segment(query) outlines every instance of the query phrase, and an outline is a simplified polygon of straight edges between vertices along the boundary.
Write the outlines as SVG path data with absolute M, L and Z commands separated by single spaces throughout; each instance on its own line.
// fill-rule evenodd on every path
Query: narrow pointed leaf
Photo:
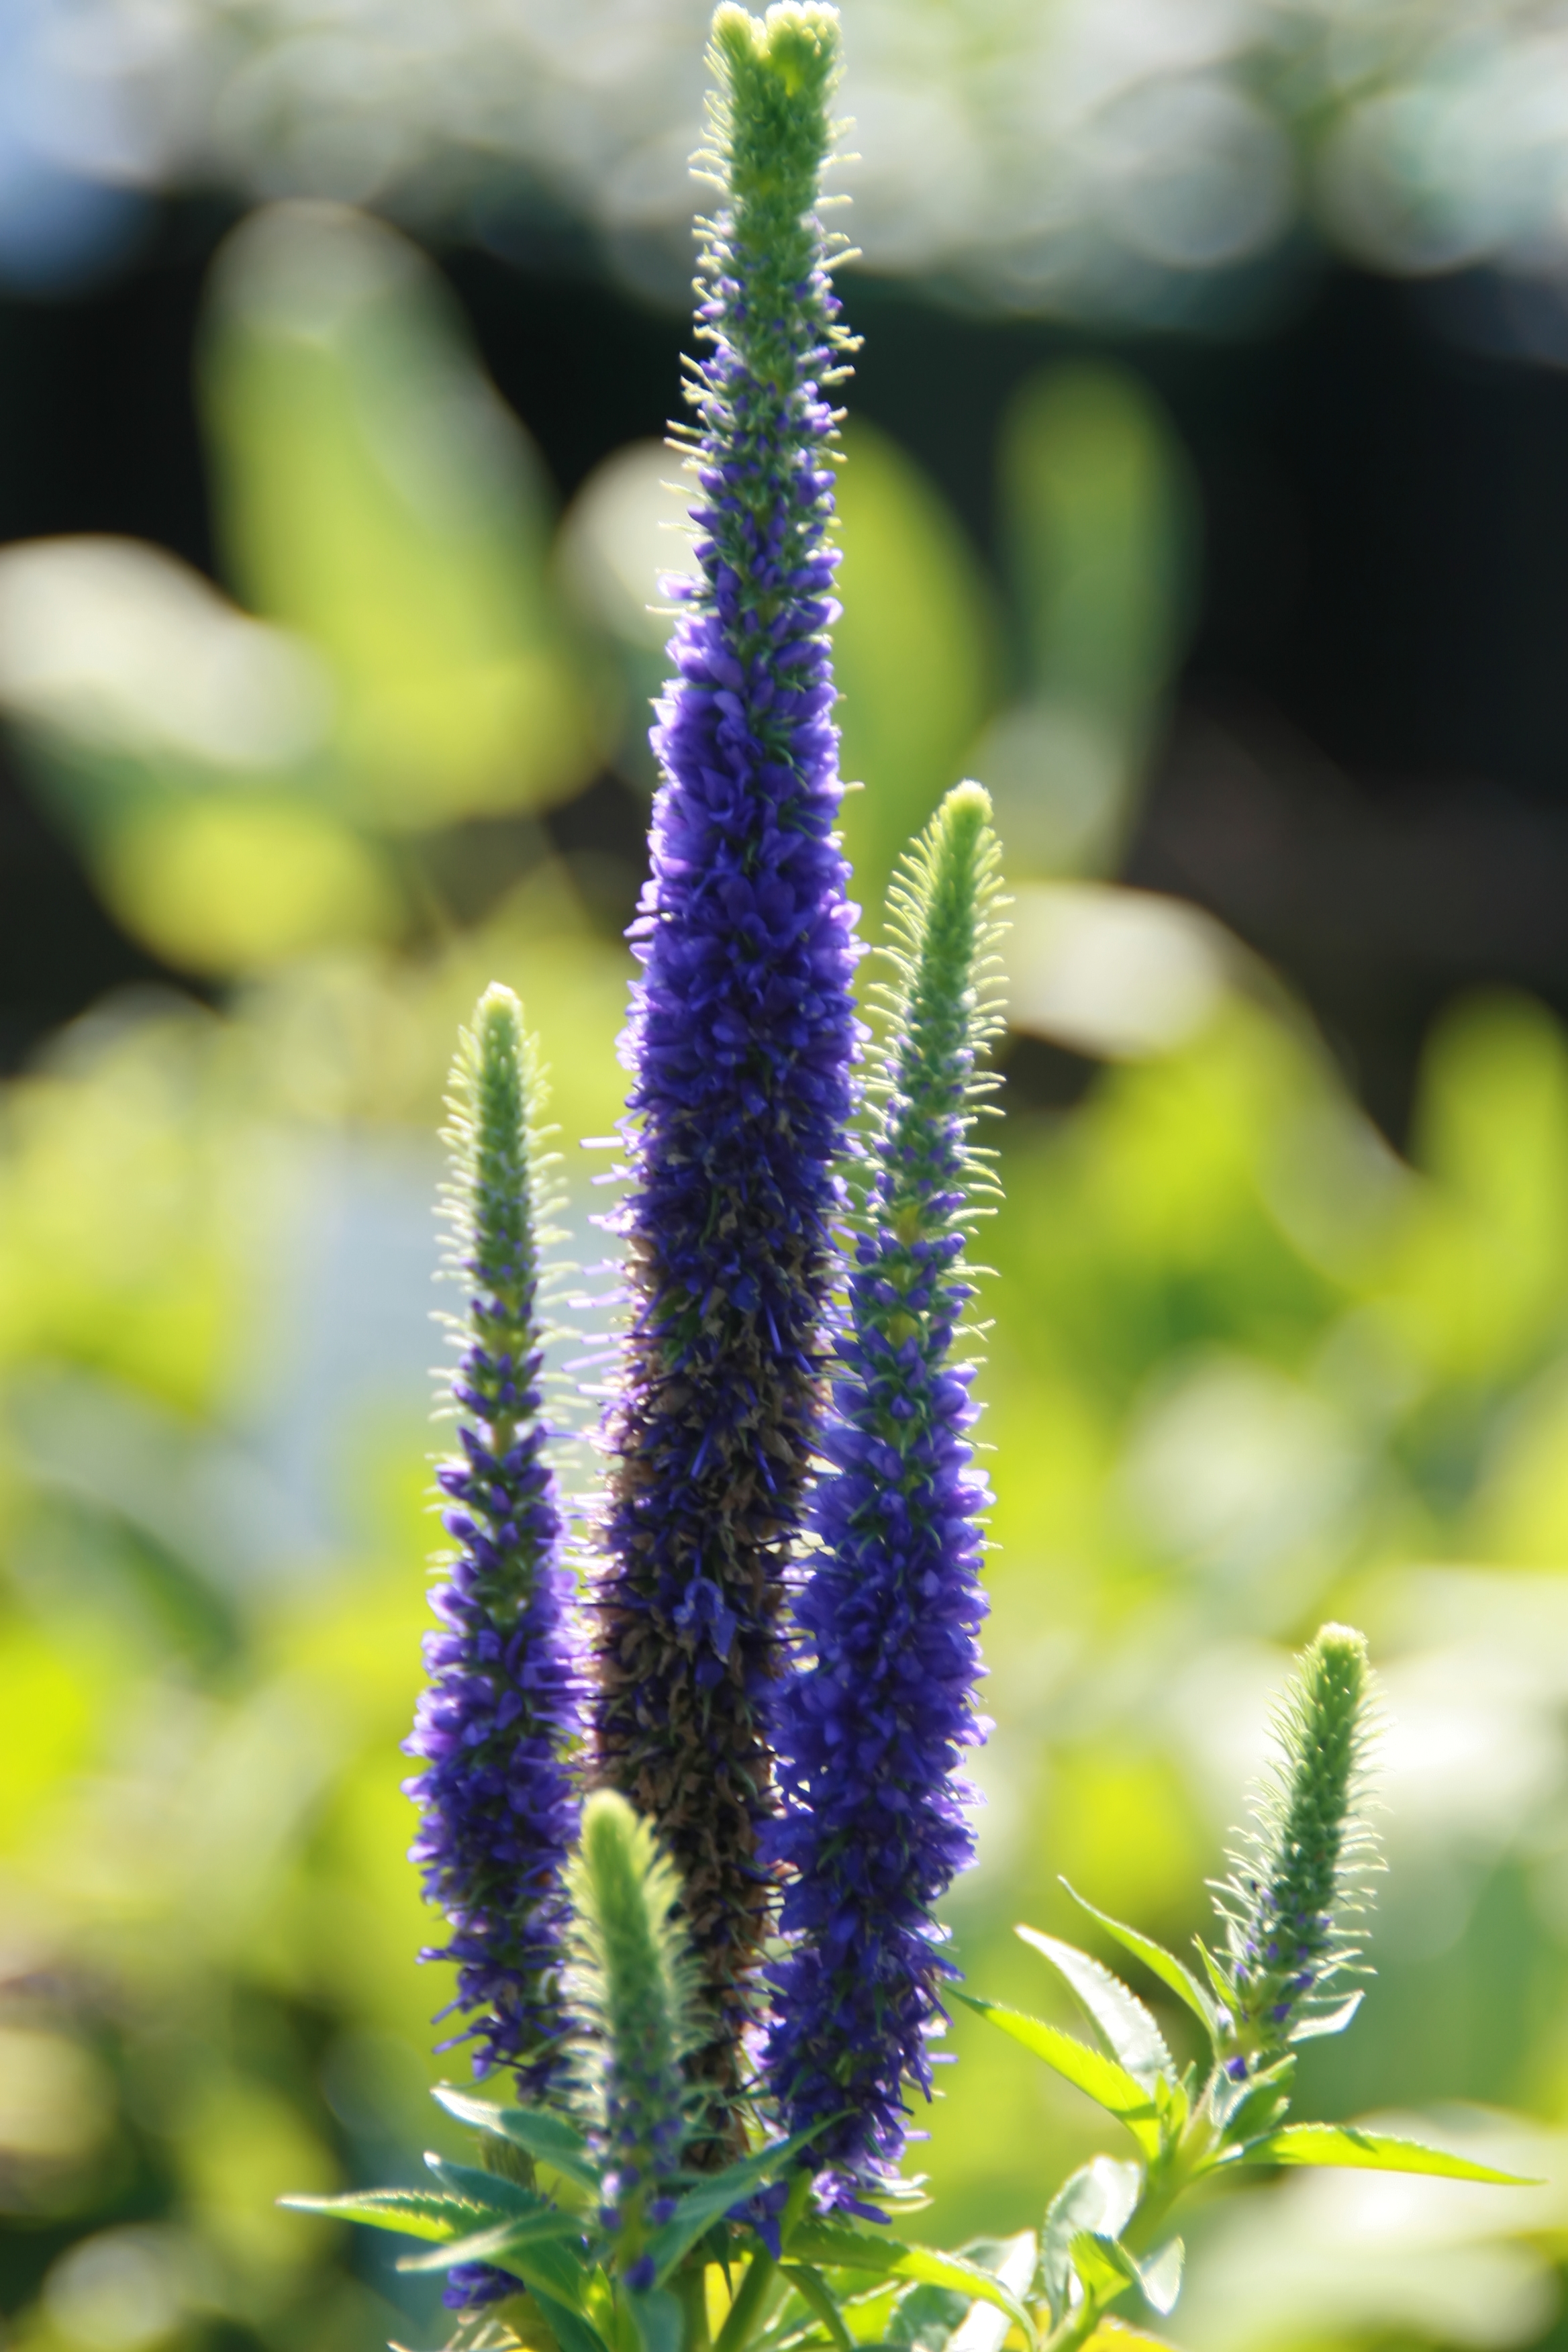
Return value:
M 1208 1948 L 1201 1937 L 1194 1937 L 1194 1942 L 1217 1999 L 1217 2007 L 1228 2014 L 1235 1997 L 1234 1989 L 1221 1963 Z
M 1160 2075 L 1174 2076 L 1173 2063 L 1152 2013 L 1124 1984 L 1090 1955 L 1039 1931 L 1020 1925 L 1014 1932 L 1052 1963 L 1071 1987 L 1120 2064 L 1151 2091 Z
M 1137 1958 L 1202 2021 L 1212 2040 L 1218 2032 L 1216 2005 L 1207 1988 L 1198 1981 L 1182 1961 L 1152 1938 L 1098 1909 L 1080 1895 L 1064 1877 L 1060 1882 L 1073 1901 L 1130 1954 Z
M 905 2248 L 903 2242 L 882 2232 L 875 2235 L 841 2224 L 821 2221 L 802 2221 L 790 2237 L 786 2259 L 818 2268 L 861 2270 L 879 2276 L 886 2275 Z
M 509 2256 L 526 2249 L 582 2235 L 582 2223 L 573 2217 L 549 2210 L 534 2216 L 509 2215 L 481 2230 L 443 2244 L 431 2252 L 404 2258 L 398 2268 L 411 2272 L 441 2271 L 468 2261 L 489 2261 L 503 2268 L 512 2268 Z
M 838 2352 L 854 2352 L 854 2343 L 833 2294 L 817 2271 L 808 2265 L 791 2262 L 783 2265 L 784 2273 L 809 2308 L 825 2327 Z
M 480 2168 L 452 2162 L 427 2151 L 424 2161 L 437 2181 L 449 2195 L 467 2200 L 475 2207 L 491 2210 L 498 2221 L 509 2215 L 531 2216 L 542 2212 L 559 2212 L 546 2199 L 506 2177 L 487 2172 Z
M 777 2177 L 834 2118 L 826 2118 L 811 2129 L 735 2163 L 687 2192 L 671 2220 L 649 2237 L 646 2251 L 652 2255 L 656 2268 L 656 2283 L 660 2284 L 712 2222 L 768 2181 Z
M 1000 2005 L 959 1993 L 957 1998 L 1017 2040 L 1123 2123 L 1148 2156 L 1157 2155 L 1161 2143 L 1160 2117 L 1147 2088 L 1114 2061 L 1042 2021 Z
M 1364 1997 L 1363 1990 L 1358 1990 L 1330 2013 L 1302 2016 L 1289 2030 L 1287 2038 L 1292 2044 L 1310 2039 L 1334 2035 L 1343 2031 L 1352 2021 Z
M 441 2242 L 466 2235 L 486 2218 L 486 2210 L 469 2200 L 414 2189 L 385 2189 L 328 2196 L 289 2195 L 277 2200 L 282 2206 Z
M 451 2086 L 440 2085 L 432 2093 L 437 2103 L 458 2120 L 500 2137 L 586 2188 L 597 2189 L 599 2172 L 583 2137 L 561 2117 L 542 2110 L 493 2103 Z
M 1364 2132 L 1352 2126 L 1314 2123 L 1288 2126 L 1247 2143 L 1221 2162 L 1363 2168 L 1513 2186 L 1540 2185 L 1538 2181 L 1474 2162 L 1468 2158 L 1386 2135 Z

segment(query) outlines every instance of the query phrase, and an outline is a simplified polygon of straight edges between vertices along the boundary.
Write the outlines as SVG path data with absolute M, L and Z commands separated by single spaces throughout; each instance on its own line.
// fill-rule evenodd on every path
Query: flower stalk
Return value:
M 634 1186 L 619 1215 L 633 1301 L 618 1401 L 608 1418 L 605 1570 L 596 1587 L 595 1773 L 652 1819 L 680 1875 L 708 2021 L 693 2066 L 712 2095 L 709 2160 L 741 2146 L 737 2103 L 749 2070 L 743 2048 L 773 1894 L 758 1840 L 774 1802 L 765 1709 L 780 1664 L 778 1622 L 820 1411 L 824 1309 L 834 1276 L 835 1166 L 851 1106 L 853 919 L 834 826 L 840 798 L 829 653 L 834 413 L 824 394 L 847 348 L 816 208 L 838 59 L 836 13 L 787 0 L 759 21 L 729 5 L 713 19 L 713 166 L 725 201 L 704 237 L 698 335 L 709 347 L 689 386 L 700 578 L 683 591 L 671 651 L 676 671 L 652 732 L 663 775 L 651 828 L 651 875 L 631 937 L 643 969 L 622 1050 L 634 1073 L 626 1135 Z
M 881 993 L 882 1035 L 873 1052 L 869 1176 L 834 1365 L 833 1410 L 821 1444 L 833 1469 L 817 1488 L 811 1522 L 819 1545 L 794 1607 L 803 1650 L 773 1709 L 784 1809 L 767 1846 L 788 1873 L 782 1920 L 791 1948 L 771 1973 L 778 2000 L 764 2057 L 768 2079 L 792 2132 L 839 2116 L 813 2149 L 841 2179 L 843 2197 L 895 2171 L 904 2146 L 910 2088 L 931 2095 L 931 2042 L 945 2022 L 939 1988 L 952 1975 L 933 1907 L 973 1853 L 962 1757 L 984 1736 L 977 1707 L 984 1480 L 971 1469 L 973 1365 L 955 1360 L 956 1336 L 974 1286 L 963 1260 L 967 1229 L 995 1180 L 972 1137 L 981 1100 L 994 1083 L 978 1066 L 999 1019 L 992 981 L 1000 878 L 987 795 L 970 783 L 954 789 L 900 867 L 888 908 L 894 983 Z
M 481 999 L 454 1061 L 447 1107 L 451 1173 L 440 1203 L 447 1229 L 445 1271 L 469 1292 L 465 1314 L 447 1319 L 462 1353 L 451 1382 L 460 1449 L 437 1467 L 446 1529 L 458 1546 L 430 1599 L 440 1626 L 424 1639 L 427 1683 L 405 1748 L 422 1766 L 404 1785 L 423 1816 L 410 1856 L 421 1869 L 426 1898 L 447 1914 L 450 1939 L 421 1955 L 457 1963 L 457 2008 L 469 2019 L 458 2039 L 474 2042 L 477 2073 L 510 2068 L 527 2095 L 542 2097 L 556 2084 L 566 2024 L 559 1996 L 566 1858 L 578 1820 L 571 1762 L 583 1728 L 584 1689 L 574 1629 L 573 1580 L 563 1559 L 561 1505 L 547 1461 L 540 1382 L 545 1331 L 542 1289 L 557 1197 L 541 1125 L 546 1083 L 514 994 L 495 985 Z

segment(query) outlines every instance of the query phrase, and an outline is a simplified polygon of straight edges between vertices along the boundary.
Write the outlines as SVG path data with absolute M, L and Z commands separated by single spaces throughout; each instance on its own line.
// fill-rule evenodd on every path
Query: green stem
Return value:
M 705 2261 L 699 2259 L 692 2266 L 681 2272 L 674 2282 L 682 2310 L 681 2352 L 709 2352 L 710 2341 L 707 2304 Z
M 713 2352 L 742 2352 L 762 2311 L 765 2296 L 776 2274 L 777 2266 L 771 2255 L 761 2250 L 752 2258 L 719 2336 Z

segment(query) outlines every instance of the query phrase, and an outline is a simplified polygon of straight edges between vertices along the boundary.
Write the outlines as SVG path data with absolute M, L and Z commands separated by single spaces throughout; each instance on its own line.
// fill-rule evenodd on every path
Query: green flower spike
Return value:
M 692 2095 L 683 2082 L 682 2063 L 696 2042 L 696 1972 L 685 1930 L 676 1916 L 681 1892 L 678 1873 L 659 1850 L 650 1829 L 618 1793 L 601 1789 L 584 1805 L 581 1842 L 567 1869 L 574 1917 L 569 1941 L 568 2000 L 583 2029 L 578 2046 L 577 2090 L 602 2158 L 605 2225 L 615 2231 L 621 2275 L 633 2291 L 653 2285 L 653 2263 L 641 2248 L 647 2228 L 668 2218 L 659 2186 L 679 2167 L 689 2131 Z
M 1352 1922 L 1366 1908 L 1368 1871 L 1378 1866 L 1374 1837 L 1357 1809 L 1363 1784 L 1371 1678 L 1363 1636 L 1340 1625 L 1324 1626 L 1304 1657 L 1275 1720 L 1281 1759 L 1255 1799 L 1253 1824 L 1242 1852 L 1231 1854 L 1232 1874 L 1216 1887 L 1216 1907 L 1226 1927 L 1226 1958 L 1215 1965 L 1215 1981 L 1223 2000 L 1221 2063 L 1231 2079 L 1238 2083 L 1280 2055 L 1289 2043 L 1343 2028 L 1362 1998 L 1340 1990 L 1346 1975 L 1366 1972 Z

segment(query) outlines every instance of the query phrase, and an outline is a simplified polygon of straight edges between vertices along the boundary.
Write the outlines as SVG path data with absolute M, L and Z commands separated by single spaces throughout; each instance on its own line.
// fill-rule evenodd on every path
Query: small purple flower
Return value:
M 455 2263 L 447 2273 L 442 2297 L 444 2307 L 454 2310 L 472 2310 L 524 2292 L 521 2282 L 506 2272 L 482 2262 Z
M 510 2066 L 524 2094 L 540 2097 L 554 2085 L 563 2030 L 557 1985 L 564 1914 L 563 1870 L 579 1813 L 567 1760 L 581 1734 L 584 1691 L 574 1632 L 573 1578 L 561 1559 L 561 1518 L 541 1420 L 540 1250 L 551 1205 L 536 1127 L 544 1088 L 515 996 L 497 986 L 486 992 L 458 1053 L 449 1100 L 454 1174 L 444 1206 L 455 1234 L 450 1265 L 471 1291 L 454 1383 L 461 1454 L 440 1465 L 437 1481 L 449 1501 L 443 1523 L 458 1548 L 431 1601 L 440 1628 L 425 1638 L 428 1680 L 405 1750 L 424 1765 L 405 1785 L 424 1817 L 410 1854 L 423 1871 L 426 1896 L 447 1914 L 450 1941 L 421 1955 L 458 1964 L 457 2009 L 468 2011 L 478 2074 Z
M 777 1996 L 763 2065 L 792 2134 L 850 2109 L 813 2145 L 840 2202 L 897 2167 L 907 2130 L 907 2087 L 931 2093 L 930 2042 L 945 2022 L 939 1988 L 952 1975 L 932 1907 L 973 1855 L 969 1790 L 957 1767 L 985 1728 L 976 1710 L 984 1482 L 970 1467 L 971 1368 L 952 1361 L 959 1321 L 973 1291 L 961 1261 L 972 1193 L 984 1173 L 970 1143 L 977 1054 L 996 1023 L 975 982 L 986 961 L 997 883 L 986 795 L 971 784 L 952 793 L 908 862 L 890 907 L 899 973 L 881 1067 L 870 1195 L 850 1277 L 847 1325 L 837 1344 L 831 1418 L 821 1444 L 831 1468 L 817 1488 L 812 1521 L 820 1547 L 794 1608 L 803 1651 L 773 1710 L 784 1810 L 765 1847 L 789 1872 L 782 1919 L 792 1950 L 770 1973 Z
M 824 1307 L 833 1277 L 837 1158 L 852 1101 L 854 918 L 834 830 L 840 799 L 829 654 L 834 414 L 824 392 L 846 347 L 814 212 L 837 62 L 836 20 L 829 9 L 783 5 L 760 23 L 730 7 L 716 17 L 714 58 L 726 93 L 715 124 L 728 200 L 708 239 L 698 334 L 711 347 L 694 381 L 700 580 L 685 596 L 653 740 L 664 771 L 651 835 L 652 874 L 631 936 L 643 970 L 621 1050 L 634 1074 L 626 1142 L 636 1186 L 620 1214 L 633 1305 L 620 1398 L 611 1415 L 605 1569 L 597 1590 L 596 1770 L 653 1821 L 679 1871 L 707 2001 L 705 2044 L 693 2064 L 718 2096 L 717 2131 L 745 2070 L 742 2043 L 773 1896 L 757 1843 L 773 1802 L 764 1708 L 776 1673 L 783 1573 L 819 1421 Z

